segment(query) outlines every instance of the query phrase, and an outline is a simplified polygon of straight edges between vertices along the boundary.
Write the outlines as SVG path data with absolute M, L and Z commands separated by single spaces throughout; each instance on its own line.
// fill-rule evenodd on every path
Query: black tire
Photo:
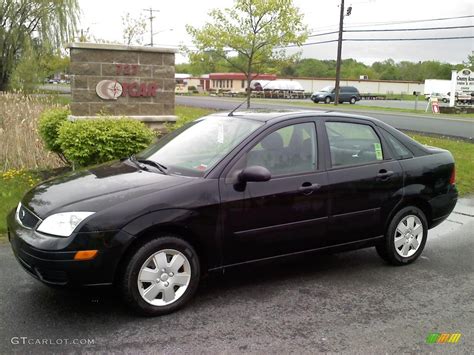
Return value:
M 357 100 L 356 99 L 355 97 L 351 97 L 350 102 L 350 104 L 355 104 Z
M 326 97 L 324 101 L 326 104 L 330 104 L 331 102 L 331 98 L 330 97 Z
M 130 307 L 140 314 L 147 316 L 157 316 L 167 314 L 175 311 L 182 307 L 189 302 L 196 292 L 200 278 L 200 265 L 197 254 L 194 249 L 190 244 L 176 236 L 168 236 L 170 235 L 151 240 L 140 247 L 133 253 L 126 264 L 120 282 L 120 287 L 125 301 Z M 138 278 L 141 268 L 150 257 L 156 253 L 163 250 L 173 250 L 178 252 L 185 257 L 189 263 L 191 276 L 187 287 L 182 295 L 170 304 L 164 305 L 153 305 L 147 302 L 140 294 Z M 165 297 L 160 292 L 156 297 Z M 174 289 L 180 286 L 170 286 Z M 162 281 L 157 279 L 156 284 Z M 172 279 L 169 279 L 171 285 Z
M 428 232 L 428 226 L 425 214 L 418 208 L 413 206 L 406 207 L 397 212 L 393 217 L 388 227 L 383 241 L 376 245 L 376 250 L 379 256 L 384 260 L 393 265 L 397 265 L 397 266 L 410 264 L 420 256 L 425 246 Z M 399 254 L 403 252 L 404 247 L 403 245 L 397 249 L 395 245 L 395 239 L 396 237 L 400 238 L 399 232 L 397 232 L 397 228 L 402 220 L 409 216 L 416 216 L 421 223 L 422 227 L 421 240 L 417 249 L 413 254 L 405 257 Z M 410 253 L 411 249 L 415 250 L 412 246 L 408 246 Z
M 442 101 L 443 103 L 447 103 L 449 101 L 445 98 L 443 98 Z

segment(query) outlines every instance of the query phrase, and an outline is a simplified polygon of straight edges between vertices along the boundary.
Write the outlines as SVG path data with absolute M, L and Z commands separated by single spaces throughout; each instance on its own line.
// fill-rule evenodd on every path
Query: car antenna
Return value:
M 232 117 L 234 112 L 238 109 L 246 102 L 247 102 L 247 98 L 244 98 L 246 99 L 237 106 L 229 112 L 228 117 Z
M 240 108 L 246 101 L 247 103 L 247 98 L 244 98 L 246 99 L 229 112 L 228 117 L 232 117 L 234 112 Z M 273 81 L 271 80 L 270 79 L 262 88 L 262 90 L 271 82 Z M 251 90 L 250 86 L 248 89 Z M 257 74 L 254 78 L 257 76 L 258 76 Z

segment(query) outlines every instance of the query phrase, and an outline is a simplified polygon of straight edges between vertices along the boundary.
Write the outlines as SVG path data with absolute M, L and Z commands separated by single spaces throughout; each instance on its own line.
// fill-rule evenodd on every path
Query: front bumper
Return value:
M 122 231 L 117 231 L 89 233 L 75 233 L 68 238 L 48 237 L 20 225 L 14 217 L 14 211 L 7 217 L 8 227 L 8 236 L 14 254 L 19 263 L 30 275 L 47 284 L 61 286 L 80 286 L 109 285 L 113 283 L 118 263 L 125 249 L 134 237 Z M 97 256 L 91 260 L 78 261 L 73 259 L 78 250 L 99 250 Z M 45 243 L 47 238 L 54 239 L 58 243 Z

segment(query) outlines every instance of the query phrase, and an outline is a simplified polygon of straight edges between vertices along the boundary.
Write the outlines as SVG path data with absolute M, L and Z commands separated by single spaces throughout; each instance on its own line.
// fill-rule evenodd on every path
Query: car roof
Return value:
M 382 123 L 382 122 L 374 118 L 366 116 L 333 111 L 311 110 L 291 110 L 287 109 L 279 110 L 271 110 L 260 109 L 256 110 L 242 110 L 233 112 L 231 117 L 249 119 L 264 122 L 271 122 L 273 123 L 290 119 L 302 118 L 307 117 L 322 118 L 326 117 L 327 118 L 331 117 L 346 118 Z M 229 117 L 229 112 L 221 112 L 212 114 L 206 117 Z

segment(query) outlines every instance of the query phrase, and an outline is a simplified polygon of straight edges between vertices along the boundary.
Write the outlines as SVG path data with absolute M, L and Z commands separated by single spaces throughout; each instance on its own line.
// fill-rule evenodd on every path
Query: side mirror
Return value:
M 262 166 L 249 166 L 251 167 L 247 167 L 240 172 L 238 176 L 238 181 L 242 183 L 249 182 L 262 182 L 267 181 L 271 179 L 271 175 L 270 171 L 266 168 Z

